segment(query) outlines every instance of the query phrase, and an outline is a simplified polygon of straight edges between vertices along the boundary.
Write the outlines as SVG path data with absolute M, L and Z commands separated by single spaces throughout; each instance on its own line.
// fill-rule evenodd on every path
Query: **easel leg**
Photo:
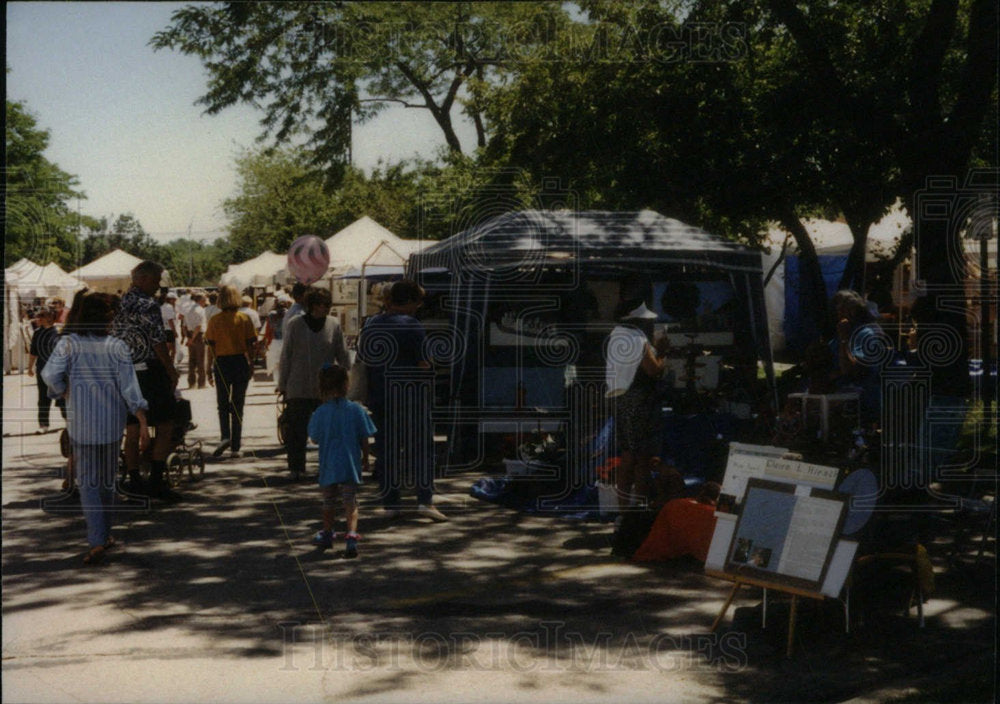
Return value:
M 710 632 L 714 633 L 723 620 L 728 609 L 736 595 L 737 592 L 741 585 L 741 582 L 736 582 L 726 600 L 720 612 L 712 625 Z
M 797 595 L 791 595 L 788 636 L 786 652 L 786 657 L 791 658 L 793 653 L 794 633 L 796 622 L 797 607 L 798 599 Z

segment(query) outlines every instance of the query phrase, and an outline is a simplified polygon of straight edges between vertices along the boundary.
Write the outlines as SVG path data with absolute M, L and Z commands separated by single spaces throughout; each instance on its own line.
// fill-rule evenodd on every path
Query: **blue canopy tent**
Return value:
M 526 210 L 501 213 L 434 245 L 410 257 L 406 274 L 438 297 L 440 314 L 447 317 L 456 353 L 450 372 L 447 407 L 437 417 L 450 425 L 451 461 L 471 465 L 482 459 L 481 433 L 517 427 L 545 430 L 561 425 L 571 436 L 581 425 L 594 429 L 578 416 L 592 412 L 588 401 L 603 399 L 603 367 L 601 342 L 614 324 L 612 311 L 619 297 L 639 295 L 649 302 L 665 283 L 678 280 L 725 282 L 732 291 L 730 302 L 739 321 L 737 346 L 751 357 L 753 375 L 760 360 L 773 392 L 773 371 L 763 294 L 761 258 L 759 252 L 649 210 L 627 212 Z M 591 468 L 585 468 L 581 482 L 593 481 Z M 587 437 L 580 435 L 576 446 L 585 447 Z M 658 303 L 651 306 L 666 318 Z

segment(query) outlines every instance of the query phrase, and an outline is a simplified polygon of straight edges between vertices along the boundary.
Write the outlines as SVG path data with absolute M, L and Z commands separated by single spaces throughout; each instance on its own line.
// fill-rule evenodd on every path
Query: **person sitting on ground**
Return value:
M 357 490 L 362 481 L 362 472 L 369 462 L 368 439 L 376 433 L 376 428 L 365 409 L 357 403 L 347 400 L 348 373 L 345 368 L 335 365 L 327 365 L 320 370 L 318 383 L 323 402 L 310 417 L 307 434 L 319 447 L 319 466 L 318 481 L 322 491 L 323 509 L 323 529 L 314 536 L 313 543 L 320 547 L 331 547 L 334 539 L 333 529 L 338 494 L 343 504 L 347 528 L 344 557 L 350 558 L 357 557 L 357 544 L 360 537 L 357 532 L 358 516 Z
M 715 507 L 722 489 L 718 483 L 709 481 L 703 484 L 696 498 L 676 498 L 667 502 L 660 511 L 647 537 L 632 556 L 633 561 L 655 561 L 690 556 L 704 563 L 707 557 L 715 527 Z
M 95 564 L 103 559 L 105 551 L 116 544 L 110 532 L 114 513 L 115 484 L 121 440 L 127 412 L 137 419 L 137 447 L 141 452 L 150 443 L 146 415 L 147 401 L 143 396 L 126 342 L 109 335 L 117 301 L 117 297 L 95 292 L 83 297 L 77 322 L 67 326 L 42 374 L 52 396 L 66 396 L 69 405 L 68 424 L 83 513 L 87 526 L 89 550 L 84 560 L 84 564 Z

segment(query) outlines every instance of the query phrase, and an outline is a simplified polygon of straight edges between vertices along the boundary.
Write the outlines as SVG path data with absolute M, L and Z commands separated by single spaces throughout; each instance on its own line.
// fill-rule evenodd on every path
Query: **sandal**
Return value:
M 83 560 L 83 565 L 96 565 L 102 562 L 104 558 L 106 550 L 105 546 L 101 545 L 91 548 Z
M 118 546 L 118 541 L 114 537 L 109 535 L 109 536 L 103 547 L 106 551 L 114 548 Z

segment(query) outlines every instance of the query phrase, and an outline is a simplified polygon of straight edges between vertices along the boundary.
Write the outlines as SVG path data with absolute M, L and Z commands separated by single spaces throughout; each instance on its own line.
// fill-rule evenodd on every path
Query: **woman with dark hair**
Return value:
M 145 410 L 149 407 L 141 393 L 129 349 L 125 342 L 108 334 L 119 302 L 115 296 L 95 292 L 84 295 L 74 307 L 74 316 L 67 323 L 51 357 L 43 370 L 42 375 L 52 397 L 63 396 L 68 400 L 67 427 L 84 517 L 87 525 L 89 550 L 84 560 L 84 564 L 95 564 L 103 559 L 105 551 L 116 544 L 110 532 L 119 452 L 127 413 L 131 413 L 139 420 L 139 445 L 142 450 L 150 443 Z
M 256 332 L 250 318 L 238 310 L 241 304 L 240 294 L 234 286 L 223 286 L 219 293 L 218 304 L 221 310 L 209 320 L 204 338 L 209 350 L 208 359 L 212 373 L 209 377 L 209 383 L 215 385 L 221 436 L 221 441 L 212 454 L 218 458 L 226 449 L 231 447 L 230 458 L 240 458 L 242 430 L 242 418 L 246 393 L 251 376 L 251 361 L 255 355 Z

